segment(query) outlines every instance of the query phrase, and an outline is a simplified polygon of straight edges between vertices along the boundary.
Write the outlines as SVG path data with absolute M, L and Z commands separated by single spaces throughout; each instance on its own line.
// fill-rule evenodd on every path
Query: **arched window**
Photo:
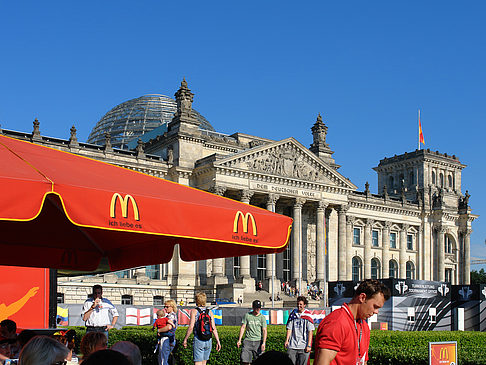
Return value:
M 414 264 L 410 261 L 409 260 L 406 264 L 406 278 L 408 279 L 415 280 L 415 269 Z
M 362 262 L 360 258 L 356 256 L 352 258 L 352 280 L 355 281 L 361 281 L 362 279 Z
M 389 277 L 392 278 L 398 278 L 398 265 L 396 261 L 392 259 L 392 260 L 389 261 Z
M 453 182 L 452 175 L 448 175 L 448 187 L 451 188 L 453 187 Z
M 443 173 L 440 173 L 440 187 L 444 188 L 442 187 L 444 187 L 444 177 Z
M 444 240 L 445 248 L 444 246 L 445 252 L 445 253 L 450 254 L 454 253 L 453 252 L 453 242 L 451 238 L 448 234 L 445 234 Z
M 389 176 L 388 182 L 388 186 L 391 191 L 393 191 L 394 187 L 394 180 L 393 176 Z
M 434 171 L 432 171 L 432 184 L 436 184 L 436 175 Z
M 377 258 L 373 258 L 371 261 L 371 279 L 379 279 L 380 274 L 380 264 Z

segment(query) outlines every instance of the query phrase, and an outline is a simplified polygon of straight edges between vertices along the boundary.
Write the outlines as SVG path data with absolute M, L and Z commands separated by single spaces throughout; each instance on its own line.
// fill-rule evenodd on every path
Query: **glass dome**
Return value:
M 103 145 L 105 144 L 105 135 L 108 131 L 111 136 L 111 143 L 114 148 L 127 148 L 128 142 L 162 125 L 167 125 L 172 119 L 177 109 L 176 101 L 169 97 L 162 95 L 152 94 L 129 100 L 118 105 L 105 114 L 92 130 L 88 138 L 88 143 Z M 194 117 L 198 120 L 200 129 L 214 131 L 214 129 L 210 124 L 203 116 L 193 109 Z

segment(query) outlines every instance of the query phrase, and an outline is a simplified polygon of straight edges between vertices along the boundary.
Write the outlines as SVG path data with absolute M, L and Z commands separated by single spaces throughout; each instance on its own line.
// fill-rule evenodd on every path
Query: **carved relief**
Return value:
M 246 162 L 247 167 L 251 170 L 260 172 L 270 174 L 295 178 L 310 181 L 322 181 L 323 179 L 327 179 L 324 174 L 309 163 L 302 154 L 296 153 L 296 149 L 289 146 L 282 146 L 281 148 L 273 150 L 267 151 L 262 155 L 258 156 L 251 160 Z

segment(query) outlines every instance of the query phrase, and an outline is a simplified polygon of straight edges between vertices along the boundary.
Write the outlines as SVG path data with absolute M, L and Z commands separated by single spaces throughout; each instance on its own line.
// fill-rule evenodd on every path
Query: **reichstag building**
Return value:
M 314 141 L 308 148 L 292 137 L 277 141 L 238 132 L 230 135 L 218 133 L 204 117 L 192 108 L 193 95 L 184 79 L 174 99 L 161 95 L 147 95 L 123 103 L 110 110 L 94 127 L 86 144 L 77 140 L 75 126 L 71 128 L 70 138 L 65 140 L 42 136 L 39 122 L 35 120 L 32 134 L 3 130 L 3 134 L 82 155 L 173 181 L 290 216 L 295 220 L 290 243 L 283 253 L 189 262 L 180 260 L 176 246 L 171 262 L 107 274 L 58 279 L 59 302 L 82 304 L 95 281 L 103 284 L 105 295 L 115 303 L 139 305 L 157 305 L 167 298 L 192 302 L 195 290 L 205 290 L 213 298 L 250 298 L 255 293 L 255 283 L 261 281 L 264 290 L 270 291 L 272 282 L 276 289 L 284 281 L 303 288 L 308 282 L 322 286 L 328 281 L 394 277 L 422 280 L 447 281 L 456 284 L 469 284 L 471 225 L 476 216 L 470 212 L 469 195 L 461 185 L 461 172 L 466 166 L 454 155 L 426 150 L 419 150 L 384 158 L 375 167 L 379 194 L 372 194 L 367 183 L 363 192 L 340 173 L 331 148 L 326 141 L 328 130 L 320 115 L 309 126 Z

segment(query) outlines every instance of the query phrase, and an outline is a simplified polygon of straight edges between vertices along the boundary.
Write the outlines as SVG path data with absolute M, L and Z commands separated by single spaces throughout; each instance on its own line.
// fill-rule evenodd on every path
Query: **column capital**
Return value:
M 280 196 L 276 194 L 272 193 L 271 193 L 267 195 L 267 199 L 266 200 L 267 204 L 270 204 L 275 205 L 278 200 L 279 200 Z
M 302 208 L 303 204 L 304 205 L 306 201 L 306 199 L 302 198 L 295 198 L 294 205 L 294 209 L 295 207 L 298 208 Z
M 459 232 L 466 236 L 470 235 L 472 233 L 472 229 L 468 227 L 464 227 L 459 229 Z
M 445 234 L 447 230 L 445 226 L 440 224 L 436 224 L 435 226 L 434 224 L 434 228 L 437 232 L 437 233 L 441 234 Z
M 354 225 L 354 223 L 356 219 L 356 217 L 352 216 L 348 216 L 346 217 L 347 219 L 347 224 L 350 225 Z
M 248 202 L 250 201 L 252 196 L 254 195 L 254 191 L 249 190 L 247 189 L 243 189 L 245 190 L 241 190 L 240 195 L 240 200 L 243 202 Z
M 410 226 L 408 225 L 410 224 L 405 224 L 407 223 L 403 224 L 402 225 L 402 230 L 406 232 L 407 232 Z
M 390 221 L 385 221 L 384 224 L 384 228 L 386 229 L 390 229 L 393 223 Z
M 419 225 L 417 229 L 420 234 L 424 233 L 423 232 L 423 228 L 421 224 L 420 227 Z
M 338 206 L 337 210 L 339 215 L 344 214 L 346 214 L 349 209 L 349 205 L 345 204 Z
M 368 218 L 367 220 L 366 218 L 366 223 L 365 223 L 367 228 L 371 228 L 373 225 L 375 221 L 376 220 L 372 219 Z
M 321 210 L 325 210 L 329 205 L 329 203 L 327 201 L 323 200 L 319 200 L 318 203 L 318 208 L 316 209 Z
M 219 185 L 215 185 L 211 187 L 209 191 L 214 194 L 221 196 L 223 196 L 227 188 L 224 186 Z

